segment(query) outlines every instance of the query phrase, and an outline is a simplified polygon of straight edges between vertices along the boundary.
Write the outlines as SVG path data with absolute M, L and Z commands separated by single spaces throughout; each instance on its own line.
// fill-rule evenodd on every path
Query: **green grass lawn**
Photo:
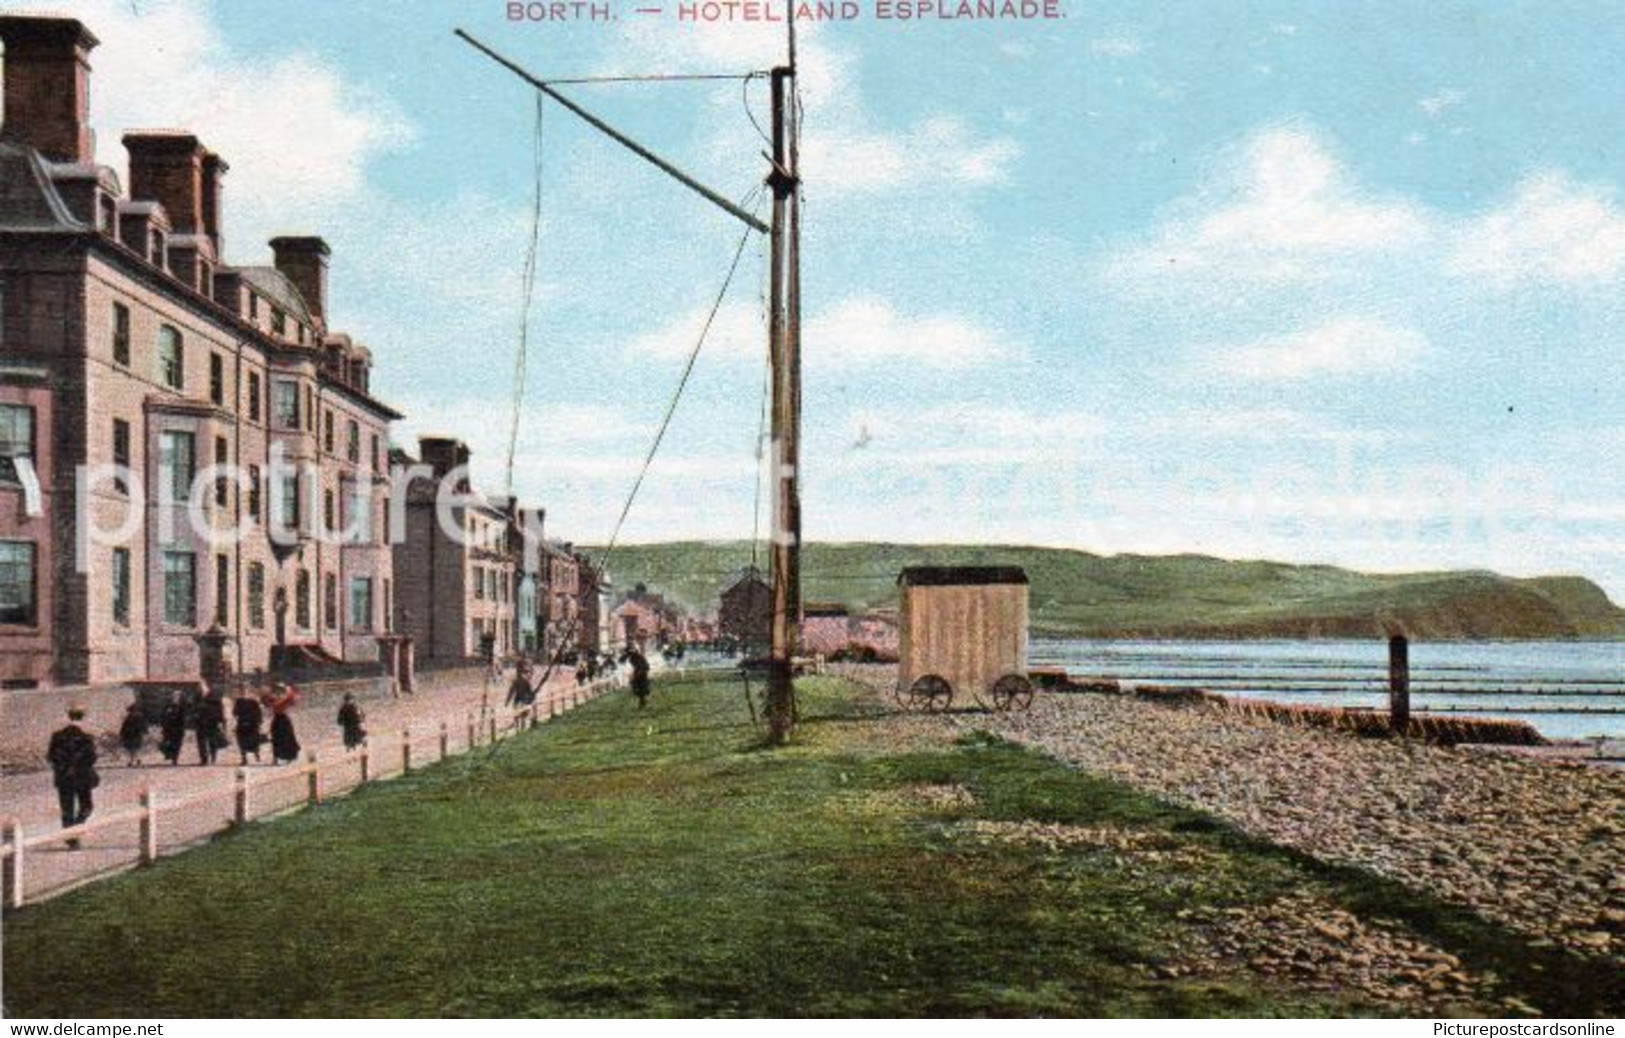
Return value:
M 1538 955 L 1494 928 L 1354 875 L 1320 868 L 1212 823 L 1005 744 L 889 721 L 850 685 L 822 679 L 804 681 L 799 744 L 782 752 L 761 751 L 735 683 L 692 680 L 658 684 L 653 708 L 638 713 L 624 696 L 602 699 L 534 733 L 270 824 L 6 917 L 5 1010 L 23 1016 L 858 1014 L 1311 1014 L 1385 1011 L 1385 1007 L 1304 993 L 1238 969 L 1201 979 L 1159 977 L 1182 953 L 1188 907 L 1256 904 L 1293 890 L 1314 889 L 1359 912 L 1396 912 L 1463 956 L 1513 975 L 1541 967 Z M 1125 869 L 1098 849 L 979 839 L 973 824 L 1035 821 L 1152 834 L 1175 852 Z M 1529 981 L 1566 997 L 1585 985 L 1556 969 Z

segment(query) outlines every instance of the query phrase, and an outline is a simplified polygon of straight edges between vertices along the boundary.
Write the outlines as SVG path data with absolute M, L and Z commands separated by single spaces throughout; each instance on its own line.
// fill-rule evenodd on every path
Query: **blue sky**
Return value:
M 813 538 L 1031 542 L 1111 552 L 1197 552 L 1391 569 L 1482 567 L 1518 574 L 1582 572 L 1625 601 L 1625 409 L 1617 389 L 1625 347 L 1625 171 L 1618 130 L 1625 122 L 1625 30 L 1609 3 L 1208 3 L 1066 4 L 1066 19 L 1047 23 L 828 23 L 805 33 L 806 532 Z M 500 1 L 209 4 L 200 0 L 97 0 L 73 5 L 101 36 L 93 103 L 105 161 L 123 167 L 117 134 L 130 125 L 189 125 L 229 160 L 227 249 L 236 262 L 258 261 L 272 233 L 321 232 L 332 242 L 335 319 L 375 350 L 378 391 L 410 413 L 401 438 L 432 429 L 468 437 L 485 485 L 500 489 L 530 192 L 534 103 L 524 86 L 450 36 L 462 25 L 543 75 L 763 69 L 782 43 L 774 30 L 628 18 L 613 25 L 508 24 Z M 556 534 L 590 542 L 605 537 L 739 235 L 733 222 L 549 105 L 543 121 L 543 231 L 517 489 L 548 506 Z M 750 535 L 762 373 L 760 247 L 754 242 L 626 538 Z M 759 182 L 763 166 L 744 104 L 764 117 L 765 90 L 713 84 L 576 88 L 571 94 L 737 199 Z

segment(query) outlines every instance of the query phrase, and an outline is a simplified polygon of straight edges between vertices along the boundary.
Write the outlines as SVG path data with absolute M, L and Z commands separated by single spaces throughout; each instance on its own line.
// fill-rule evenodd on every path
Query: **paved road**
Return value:
M 103 781 L 96 791 L 92 822 L 138 809 L 142 790 L 150 788 L 157 806 L 160 854 L 174 853 L 222 829 L 232 821 L 239 756 L 234 745 L 222 753 L 214 766 L 198 766 L 195 739 L 190 732 L 178 766 L 170 766 L 151 745 L 142 755 L 143 766 L 129 767 L 109 753 L 98 766 Z M 489 716 L 497 716 L 499 729 L 509 729 L 513 712 L 502 707 L 508 679 L 489 683 L 477 678 L 394 700 L 365 702 L 373 776 L 397 774 L 402 765 L 401 731 L 412 731 L 415 765 L 436 760 L 441 720 L 448 721 L 449 750 L 453 755 L 468 749 L 468 717 L 487 707 L 493 712 L 477 722 L 481 745 L 490 739 Z M 133 819 L 89 833 L 76 851 L 54 841 L 50 846 L 30 849 L 25 858 L 25 889 L 30 900 L 139 860 L 139 823 Z M 295 708 L 293 716 L 302 747 L 323 762 L 325 792 L 331 794 L 353 787 L 359 779 L 360 756 L 345 752 L 331 704 Z M 60 830 L 59 806 L 49 771 L 0 777 L 0 816 L 19 820 L 26 839 Z M 298 805 L 308 797 L 308 778 L 301 767 L 271 765 L 268 744 L 262 753 L 268 763 L 247 766 L 253 817 Z M 558 674 L 538 701 L 539 717 L 567 710 L 576 692 L 573 675 Z

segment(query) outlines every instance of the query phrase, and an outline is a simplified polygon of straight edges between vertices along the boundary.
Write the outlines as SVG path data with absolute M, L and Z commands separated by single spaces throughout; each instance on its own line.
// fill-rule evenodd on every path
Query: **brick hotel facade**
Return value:
M 391 627 L 395 556 L 386 539 L 390 423 L 401 416 L 370 394 L 371 355 L 328 324 L 328 248 L 319 237 L 276 238 L 269 266 L 230 266 L 222 249 L 224 162 L 190 134 L 172 131 L 128 133 L 128 192 L 112 169 L 95 164 L 89 116 L 90 53 L 98 42 L 82 24 L 69 18 L 0 16 L 5 99 L 0 134 L 0 681 L 9 687 L 44 687 L 198 675 L 198 635 L 218 626 L 238 668 L 266 667 L 278 637 L 320 659 L 375 660 L 378 635 Z M 246 472 L 243 485 L 220 480 L 199 490 L 206 530 L 181 519 L 193 475 L 222 461 Z M 91 544 L 80 566 L 76 552 L 87 516 L 97 530 L 132 529 L 121 543 Z M 118 463 L 136 478 L 80 486 L 80 468 Z M 273 482 L 271 456 L 278 446 L 296 470 Z M 235 544 L 213 534 L 240 524 L 250 532 Z M 272 515 L 292 533 L 273 544 Z

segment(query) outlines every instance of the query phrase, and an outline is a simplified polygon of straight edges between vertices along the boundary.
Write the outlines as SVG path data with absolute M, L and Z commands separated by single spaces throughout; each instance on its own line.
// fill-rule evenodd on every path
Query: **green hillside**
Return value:
M 1577 577 L 1512 578 L 1480 571 L 1372 575 L 1333 567 L 1221 559 L 1203 556 L 1102 556 L 1079 551 L 1028 547 L 848 543 L 809 545 L 805 552 L 804 595 L 809 602 L 839 602 L 858 609 L 895 608 L 895 575 L 907 565 L 1004 563 L 1024 566 L 1032 581 L 1033 628 L 1047 634 L 1166 637 L 1369 637 L 1379 632 L 1378 617 L 1397 617 L 1417 638 L 1625 638 L 1625 614 L 1593 582 Z M 752 561 L 748 542 L 676 542 L 617 547 L 609 569 L 618 589 L 641 583 L 664 593 L 697 615 L 715 613 L 718 591 Z

